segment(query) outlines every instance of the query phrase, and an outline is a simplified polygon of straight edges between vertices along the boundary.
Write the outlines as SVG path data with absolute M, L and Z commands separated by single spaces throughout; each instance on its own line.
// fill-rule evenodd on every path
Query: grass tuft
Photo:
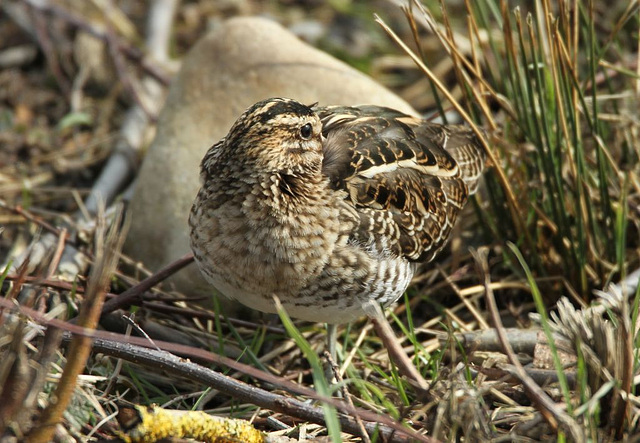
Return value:
M 629 192 L 638 193 L 638 150 L 629 144 L 638 130 L 637 109 L 626 109 L 620 93 L 633 95 L 637 74 L 624 66 L 629 35 L 622 30 L 636 18 L 637 2 L 632 2 L 607 32 L 597 29 L 595 2 L 533 2 L 530 9 L 512 6 L 506 1 L 465 2 L 468 16 L 468 39 L 454 28 L 445 4 L 441 2 L 442 21 L 438 23 L 435 14 L 416 2 L 415 16 L 408 15 L 417 36 L 420 24 L 436 35 L 453 62 L 453 71 L 462 92 L 459 106 L 442 89 L 436 102 L 441 112 L 450 106 L 463 108 L 462 117 L 496 129 L 491 149 L 498 163 L 487 175 L 486 203 L 481 209 L 493 242 L 504 245 L 506 240 L 516 243 L 534 273 L 539 276 L 561 276 L 587 302 L 591 297 L 591 291 L 614 279 L 624 278 L 628 268 L 637 268 L 640 262 L 634 248 L 627 244 Z M 406 47 L 411 56 L 428 65 L 420 40 L 416 38 L 418 56 Z M 461 54 L 457 43 L 463 39 L 473 47 L 469 56 Z M 512 272 L 519 273 L 519 263 L 508 260 Z M 634 123 L 622 118 L 625 112 L 635 113 Z M 510 195 L 518 196 L 515 206 Z

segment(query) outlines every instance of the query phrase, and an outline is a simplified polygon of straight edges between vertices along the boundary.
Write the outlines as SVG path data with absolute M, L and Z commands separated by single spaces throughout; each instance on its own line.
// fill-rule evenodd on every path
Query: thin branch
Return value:
M 110 313 L 117 309 L 124 308 L 139 300 L 142 294 L 147 291 L 160 282 L 172 275 L 176 272 L 189 264 L 193 261 L 193 254 L 189 253 L 166 266 L 154 274 L 105 303 L 102 309 L 102 315 Z
M 512 381 L 519 383 L 521 381 L 517 374 L 517 370 L 511 365 L 507 364 L 500 368 L 487 368 L 479 366 L 471 369 L 471 372 L 474 377 L 479 373 L 485 375 L 490 379 L 502 379 L 502 381 L 508 382 Z M 539 369 L 528 367 L 524 371 L 539 385 L 547 385 L 558 382 L 558 375 L 555 370 Z M 575 372 L 568 372 L 566 376 L 568 383 L 575 388 L 577 382 Z M 509 379 L 505 379 L 505 374 L 509 375 Z
M 130 93 L 137 107 L 139 107 L 146 114 L 148 121 L 155 122 L 157 118 L 157 111 L 150 109 L 146 101 L 146 97 L 140 92 L 138 87 L 132 79 L 121 53 L 118 41 L 115 37 L 114 31 L 109 26 L 106 35 L 106 42 L 120 81 L 123 85 L 126 91 Z
M 26 220 L 34 223 L 57 236 L 63 235 L 63 231 L 67 235 L 64 229 L 56 227 L 47 222 L 43 219 L 31 213 L 30 211 L 26 210 L 20 206 L 12 206 L 6 203 L 6 201 L 0 198 L 0 208 L 10 211 L 25 218 Z
M 460 346 L 467 352 L 483 351 L 484 352 L 501 352 L 503 349 L 502 344 L 495 329 L 482 330 L 460 333 L 455 333 L 453 336 Z M 538 330 L 525 330 L 513 328 L 503 330 L 504 335 L 511 345 L 512 349 L 519 354 L 533 355 L 535 347 L 538 342 Z M 443 335 L 439 342 L 444 343 L 450 339 L 449 334 Z
M 108 161 L 92 188 L 90 193 L 85 201 L 85 205 L 90 214 L 96 212 L 98 198 L 109 203 L 135 173 L 140 152 L 144 144 L 144 135 L 151 121 L 155 119 L 160 110 L 166 90 L 166 82 L 158 82 L 155 78 L 147 77 L 140 82 L 144 95 L 137 98 L 137 105 L 130 108 L 127 112 L 120 131 L 120 139 Z M 149 13 L 147 44 L 147 48 L 152 58 L 165 63 L 169 60 L 168 49 L 171 34 L 172 24 L 177 6 L 177 0 L 160 0 L 152 3 Z M 119 50 L 124 47 L 119 39 L 111 33 L 106 33 L 104 37 L 111 42 L 109 45 L 117 70 L 122 73 L 126 72 L 120 55 Z M 138 92 L 130 81 L 129 89 Z M 126 81 L 129 76 L 125 75 L 120 78 Z
M 285 397 L 247 384 L 164 351 L 158 351 L 133 345 L 132 344 L 100 339 L 94 339 L 94 349 L 98 352 L 162 371 L 206 385 L 225 393 L 238 401 L 251 403 L 260 407 L 322 425 L 325 419 L 323 409 L 293 398 Z M 354 415 L 366 420 L 364 424 L 366 431 L 371 435 L 380 434 L 385 441 L 418 441 L 433 442 L 434 440 L 403 427 L 384 416 L 350 406 L 338 400 L 320 396 L 311 391 L 309 396 L 317 400 L 330 404 L 343 412 L 338 417 L 343 430 L 352 434 L 359 435 L 360 429 Z
M 382 341 L 388 353 L 391 360 L 397 367 L 400 373 L 406 376 L 416 391 L 419 396 L 424 397 L 428 394 L 429 388 L 429 383 L 425 380 L 404 351 L 399 341 L 389 323 L 383 313 L 379 305 L 374 303 L 367 307 L 367 310 L 372 311 L 367 313 L 371 320 L 377 335 Z
M 148 31 L 146 41 L 146 46 L 152 58 L 164 64 L 169 63 L 169 48 L 171 31 L 175 15 L 179 0 L 155 0 L 155 3 L 149 14 L 148 27 Z
M 67 237 L 67 232 L 66 228 L 61 228 L 61 232 L 59 236 L 57 245 L 50 263 L 46 274 L 46 278 L 50 278 L 54 275 L 57 268 L 60 262 L 61 257 L 64 249 Z

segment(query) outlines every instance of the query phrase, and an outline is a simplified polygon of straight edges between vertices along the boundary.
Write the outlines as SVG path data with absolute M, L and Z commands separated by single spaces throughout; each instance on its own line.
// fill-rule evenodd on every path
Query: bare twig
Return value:
M 164 313 L 176 314 L 188 318 L 195 318 L 207 320 L 225 319 L 224 316 L 205 310 L 199 310 L 176 306 L 169 305 L 163 302 L 153 302 L 158 299 L 158 295 L 147 291 L 139 296 L 143 303 L 145 308 L 149 310 Z M 43 278 L 32 276 L 23 276 L 22 280 L 18 274 L 8 274 L 5 281 L 20 281 L 39 286 L 44 286 L 67 291 L 75 291 L 79 294 L 83 294 L 86 290 L 81 286 L 76 286 L 70 283 L 50 278 Z M 251 329 L 264 329 L 268 332 L 276 334 L 287 334 L 283 328 L 271 325 L 257 323 L 232 317 L 225 317 L 233 325 Z M 119 297 L 122 294 L 116 294 L 108 292 L 106 295 L 108 299 Z M 175 298 L 170 300 L 172 302 L 181 301 Z
M 484 374 L 491 379 L 501 379 L 506 382 L 513 380 L 516 382 L 520 382 L 516 369 L 511 365 L 506 365 L 501 368 L 490 368 L 480 367 L 472 368 L 471 372 L 474 376 L 478 373 Z M 538 385 L 546 385 L 559 382 L 558 375 L 555 370 L 543 369 L 539 369 L 526 366 L 525 371 Z M 566 375 L 567 381 L 570 386 L 576 386 L 576 376 L 575 372 L 568 372 Z M 505 373 L 509 375 L 509 379 L 505 379 Z
M 17 269 L 17 274 L 14 280 L 14 284 L 12 288 L 8 292 L 5 297 L 8 300 L 14 300 L 19 293 L 25 280 L 27 272 L 29 267 L 30 261 L 30 255 L 28 252 L 26 256 Z
M 489 352 L 501 352 L 503 348 L 495 329 L 482 330 L 460 333 L 455 333 L 454 337 L 466 352 L 482 351 Z M 511 328 L 513 329 L 504 329 L 504 333 L 507 339 L 516 353 L 523 353 L 529 355 L 533 355 L 535 346 L 538 342 L 538 330 L 526 330 Z M 449 336 L 444 334 L 440 341 L 444 343 L 449 339 Z
M 0 208 L 10 211 L 25 218 L 27 220 L 34 223 L 57 236 L 63 235 L 63 229 L 55 227 L 43 219 L 31 213 L 30 211 L 26 210 L 20 206 L 14 206 L 7 204 L 5 200 L 0 199 Z
M 57 245 L 47 271 L 46 278 L 51 278 L 54 274 L 59 264 L 64 248 L 67 237 L 67 232 L 66 228 L 62 228 L 59 236 Z
M 113 30 L 109 26 L 106 36 L 107 36 L 106 41 L 120 81 L 124 86 L 125 90 L 129 92 L 137 106 L 143 111 L 150 122 L 155 122 L 157 117 L 157 110 L 150 109 L 145 97 L 140 91 L 129 73 Z
M 105 303 L 102 309 L 102 315 L 110 313 L 117 309 L 127 307 L 134 302 L 139 299 L 143 292 L 147 291 L 157 284 L 176 272 L 189 264 L 193 261 L 193 254 L 189 253 L 166 266 L 151 276 L 141 281 L 141 282 L 110 300 Z
M 405 375 L 409 380 L 419 395 L 424 396 L 428 393 L 429 387 L 429 383 L 425 380 L 404 351 L 389 323 L 383 313 L 380 307 L 376 304 L 372 304 L 366 308 L 370 317 L 377 335 L 382 340 L 390 358 L 397 367 L 401 374 Z
M 146 40 L 146 46 L 153 60 L 165 64 L 170 61 L 169 56 L 170 31 L 171 31 L 176 10 L 179 0 L 155 0 L 155 6 L 149 11 L 148 32 Z
M 278 395 L 244 383 L 164 351 L 158 351 L 133 345 L 132 344 L 100 339 L 94 339 L 94 347 L 96 351 L 182 377 L 213 387 L 239 400 L 315 423 L 324 424 L 325 419 L 323 409 L 298 400 Z M 317 395 L 313 390 L 307 393 L 313 398 L 330 404 L 348 415 L 339 414 L 340 426 L 347 432 L 358 435 L 360 431 L 357 421 L 350 416 L 357 416 L 365 420 L 364 425 L 370 435 L 379 434 L 387 441 L 408 441 L 412 439 L 419 441 L 434 442 L 434 440 L 403 427 L 384 416 L 350 406 L 338 400 Z

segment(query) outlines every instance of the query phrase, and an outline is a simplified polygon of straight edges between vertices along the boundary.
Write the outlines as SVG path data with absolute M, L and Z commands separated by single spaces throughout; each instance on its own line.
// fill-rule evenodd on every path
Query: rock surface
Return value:
M 304 103 L 335 104 L 374 104 L 387 106 L 409 113 L 416 114 L 407 103 L 368 77 L 334 58 L 305 44 L 275 22 L 266 19 L 242 17 L 229 20 L 201 40 L 184 59 L 181 71 L 174 80 L 158 124 L 157 134 L 143 162 L 135 194 L 131 202 L 132 223 L 125 248 L 127 253 L 154 271 L 189 252 L 187 219 L 191 205 L 199 187 L 199 163 L 207 149 L 226 134 L 231 125 L 244 110 L 257 101 L 276 96 L 292 98 Z M 171 280 L 177 290 L 192 296 L 212 293 L 212 288 L 204 281 L 195 265 L 190 265 Z

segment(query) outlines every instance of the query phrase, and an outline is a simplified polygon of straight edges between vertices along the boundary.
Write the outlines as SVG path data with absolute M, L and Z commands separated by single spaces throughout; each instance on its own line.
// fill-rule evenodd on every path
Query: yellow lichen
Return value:
M 184 411 L 168 410 L 155 406 L 150 407 L 134 406 L 137 416 L 135 420 L 136 424 L 130 429 L 125 431 L 120 437 L 127 443 L 150 443 L 167 437 L 190 438 L 205 442 L 220 443 L 236 443 L 240 442 L 253 443 L 261 443 L 265 441 L 263 434 L 257 430 L 248 422 L 244 420 L 223 418 L 212 416 L 201 411 Z

